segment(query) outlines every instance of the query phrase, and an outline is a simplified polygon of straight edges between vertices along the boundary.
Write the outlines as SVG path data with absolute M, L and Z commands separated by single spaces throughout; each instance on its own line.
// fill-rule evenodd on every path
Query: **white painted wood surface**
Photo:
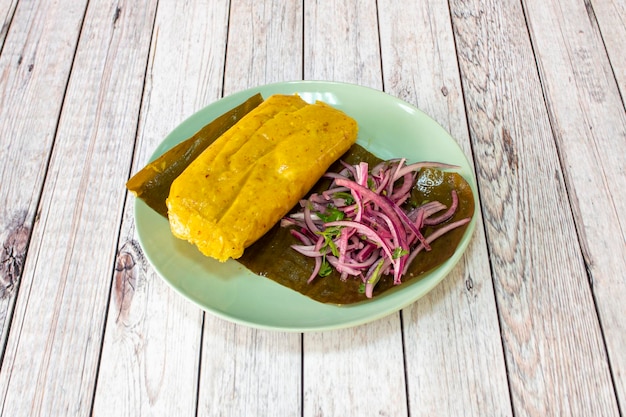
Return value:
M 626 188 L 626 118 L 621 97 L 599 33 L 590 18 L 591 11 L 584 5 L 571 0 L 562 0 L 558 8 L 542 1 L 526 0 L 524 4 L 543 85 L 552 129 L 555 137 L 564 171 L 567 188 L 582 253 L 595 300 L 609 356 L 610 368 L 619 388 L 617 392 L 622 411 L 626 406 L 626 323 L 624 319 L 624 307 L 626 303 L 626 197 L 622 191 Z
M 104 322 L 117 234 L 109 232 L 119 228 L 124 192 L 120 187 L 127 175 L 129 160 L 118 157 L 132 152 L 152 24 L 152 7 L 142 2 L 132 2 L 127 6 L 92 3 L 87 10 L 59 120 L 36 223 L 29 248 L 33 256 L 27 258 L 4 358 L 0 384 L 3 394 L 3 415 L 57 415 L 90 413 L 100 355 L 100 343 Z M 58 10 L 57 20 L 68 11 Z
M 11 30 L 6 29 L 6 37 L 0 58 L 0 172 L 0 240 L 3 249 L 0 255 L 0 322 L 2 355 L 4 351 L 13 314 L 14 301 L 22 280 L 26 253 L 38 206 L 65 92 L 80 31 L 85 5 L 75 1 L 63 11 L 51 4 L 41 5 L 30 3 L 23 4 L 12 13 L 13 3 L 3 2 L 3 9 L 6 13 L 6 20 L 12 23 Z
M 589 14 L 595 30 L 600 32 L 608 56 L 611 62 L 611 69 L 618 83 L 621 93 L 623 99 L 626 95 L 626 56 L 623 52 L 626 48 L 626 3 L 621 0 L 594 0 L 589 2 L 590 6 L 587 10 Z
M 17 3 L 17 0 L 2 0 L 0 3 L 0 52 L 1 50 L 14 14 Z
M 304 78 L 310 80 L 322 79 L 332 81 L 356 83 L 377 89 L 382 89 L 381 67 L 377 19 L 376 0 L 339 0 L 332 2 L 332 5 L 320 0 L 305 1 L 304 10 L 305 27 L 304 32 Z
M 626 117 L 624 109 L 626 24 L 624 2 L 615 0 L 429 1 L 410 3 L 397 0 L 321 1 L 190 0 L 185 2 L 39 2 L 0 0 L 0 240 L 3 244 L 0 262 L 0 416 L 96 415 L 100 416 L 173 415 L 307 415 L 613 416 L 626 409 L 624 301 L 626 244 L 625 200 Z M 159 141 L 187 116 L 222 96 L 259 84 L 305 78 L 351 82 L 383 90 L 416 105 L 449 130 L 476 166 L 482 213 L 472 244 L 456 269 L 432 293 L 400 312 L 363 326 L 336 331 L 299 334 L 257 330 L 223 321 L 190 304 L 167 287 L 146 261 L 136 240 L 132 199 L 124 190 L 125 179 L 143 166 Z
M 514 415 L 619 415 L 599 321 L 588 282 L 562 172 L 562 165 L 552 132 L 521 4 L 511 1 L 506 2 L 452 1 L 451 6 L 470 129 L 481 192 L 483 209 L 499 312 Z M 488 49 L 479 46 L 490 44 Z

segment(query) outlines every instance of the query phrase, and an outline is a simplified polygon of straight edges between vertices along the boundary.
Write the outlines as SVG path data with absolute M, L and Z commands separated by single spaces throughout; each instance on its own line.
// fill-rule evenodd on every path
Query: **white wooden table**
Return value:
M 617 416 L 626 413 L 626 4 L 624 0 L 401 0 L 315 1 L 227 0 L 48 1 L 0 0 L 0 368 L 0 413 L 5 416 L 455 416 Z M 149 267 L 136 240 L 132 199 L 123 183 L 144 164 L 159 142 L 188 115 L 224 96 L 258 84 L 299 79 L 344 81 L 380 89 L 417 106 L 447 128 L 474 164 L 479 185 L 481 216 L 469 250 L 454 271 L 434 291 L 400 312 L 363 326 L 337 331 L 299 334 L 257 330 L 215 318 L 179 296 Z

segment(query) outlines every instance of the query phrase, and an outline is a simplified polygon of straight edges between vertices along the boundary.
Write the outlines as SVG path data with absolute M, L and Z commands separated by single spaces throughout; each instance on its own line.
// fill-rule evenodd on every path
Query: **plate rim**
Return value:
M 460 242 L 452 256 L 442 264 L 407 285 L 412 286 L 420 282 L 421 291 L 415 296 L 407 298 L 401 303 L 389 309 L 380 310 L 362 317 L 340 321 L 334 324 L 312 325 L 274 325 L 246 320 L 202 303 L 184 291 L 162 272 L 162 268 L 153 260 L 152 255 L 146 248 L 141 224 L 142 210 L 150 210 L 145 203 L 138 198 L 135 198 L 134 213 L 136 235 L 144 256 L 152 268 L 163 281 L 178 294 L 204 311 L 229 322 L 257 329 L 287 332 L 299 332 L 326 331 L 354 327 L 378 320 L 402 310 L 430 292 L 446 278 L 464 255 L 473 237 L 479 211 L 479 203 L 474 168 L 456 140 L 438 122 L 415 106 L 386 92 L 370 87 L 346 82 L 313 80 L 293 80 L 260 85 L 235 92 L 212 102 L 196 111 L 180 123 L 157 144 L 148 160 L 150 161 L 190 136 L 178 137 L 178 132 L 185 126 L 196 123 L 203 114 L 230 101 L 235 103 L 230 107 L 234 107 L 254 94 L 268 90 L 296 89 L 295 88 L 319 91 L 329 91 L 337 88 L 365 90 L 370 94 L 383 96 L 400 103 L 441 130 L 462 155 L 469 169 L 463 176 L 468 181 L 474 195 L 475 203 L 474 214 Z M 351 305 L 341 306 L 330 306 L 339 310 L 355 308 L 360 305 L 376 303 L 376 299 Z M 261 277 L 275 285 L 282 286 L 269 278 Z M 294 290 L 288 289 L 302 297 L 307 297 Z M 425 277 L 435 276 L 432 280 L 426 281 Z M 319 303 L 325 307 L 329 304 Z M 205 118 L 204 124 L 208 123 Z

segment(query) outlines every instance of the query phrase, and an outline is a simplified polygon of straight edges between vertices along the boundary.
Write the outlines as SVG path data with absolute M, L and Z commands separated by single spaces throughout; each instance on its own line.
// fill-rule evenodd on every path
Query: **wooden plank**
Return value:
M 286 333 L 252 329 L 247 327 L 229 323 L 206 313 L 203 342 L 198 409 L 198 416 L 295 416 L 300 415 L 301 393 L 300 387 L 301 377 L 301 354 L 300 335 L 295 333 Z
M 382 90 L 382 82 L 378 33 L 373 29 L 377 27 L 376 5 L 374 0 L 336 0 L 332 4 L 318 0 L 305 2 L 305 47 L 304 58 L 305 62 L 304 79 L 319 79 L 342 82 L 355 83 Z
M 299 334 L 258 330 L 230 323 L 209 314 L 205 314 L 198 402 L 198 416 L 254 416 L 301 416 L 301 338 Z M 256 85 L 287 80 L 300 79 L 302 72 L 302 8 L 300 2 L 285 2 L 277 0 L 237 0 L 231 2 L 228 42 L 224 80 L 224 96 Z
M 624 317 L 626 298 L 626 198 L 623 191 L 626 187 L 626 115 L 621 97 L 602 41 L 584 3 L 573 0 L 560 0 L 551 4 L 543 1 L 525 0 L 526 13 L 537 58 L 553 132 L 556 139 L 585 263 L 591 282 L 607 348 L 615 385 L 622 410 L 626 409 L 626 356 L 623 351 L 626 344 L 626 324 Z M 618 62 L 614 69 L 626 71 L 626 61 Z
M 126 178 L 135 135 L 148 48 L 156 3 L 141 2 L 116 3 L 92 2 L 87 11 L 57 131 L 55 142 L 30 246 L 0 376 L 3 415 L 89 415 L 97 370 L 124 192 L 122 185 Z M 51 26 L 71 16 L 77 23 L 83 15 L 82 10 L 68 6 L 64 8 L 41 9 L 38 13 L 50 12 L 46 24 Z M 55 102 L 43 86 L 36 93 L 44 105 Z M 54 56 L 54 64 L 73 62 L 71 54 L 67 56 Z M 19 144 L 24 146 L 37 141 L 30 135 Z M 30 50 L 23 58 L 27 66 L 34 57 Z M 56 68 L 37 67 L 37 61 L 33 70 L 54 72 Z M 16 123 L 28 124 L 37 120 L 21 117 Z M 34 25 L 27 29 L 31 36 L 39 36 Z M 39 50 L 44 56 L 56 51 Z M 59 43 L 69 41 L 56 34 Z M 44 32 L 43 37 L 56 35 Z M 20 51 L 12 46 L 9 51 Z
M 400 416 L 408 414 L 406 398 L 400 318 L 397 313 L 367 325 L 324 333 L 308 333 L 304 335 L 303 346 L 303 412 L 303 416 L 336 415 L 356 415 L 360 416 L 379 415 Z M 378 89 L 382 87 L 378 33 L 374 28 L 378 28 L 376 1 L 337 1 L 330 5 L 326 2 L 317 1 L 305 2 L 305 78 L 356 83 Z
M 520 2 L 466 1 L 454 0 L 450 2 L 471 136 L 482 197 L 482 205 L 498 304 L 514 415 L 519 416 L 569 415 L 619 415 L 608 367 L 606 353 L 568 200 L 560 162 L 551 129 L 523 11 Z
M 229 28 L 228 51 L 226 58 L 226 73 L 224 81 L 224 94 L 228 95 L 240 90 L 258 85 L 264 84 L 302 79 L 302 4 L 298 2 L 285 2 L 266 0 L 255 2 L 247 0 L 232 0 Z
M 601 33 L 603 42 L 610 60 L 612 69 L 618 84 L 623 101 L 626 96 L 626 54 L 622 51 L 626 50 L 626 3 L 621 0 L 589 0 L 587 10 L 590 16 L 592 24 L 597 24 Z
M 305 334 L 303 344 L 304 355 L 303 396 L 304 416 L 409 416 L 406 399 L 401 330 L 399 313 L 387 317 L 368 324 L 352 328 L 327 332 L 315 332 Z
M 195 415 L 196 407 L 203 312 L 172 290 L 156 273 L 146 261 L 136 238 L 133 214 L 134 198 L 127 195 L 115 273 L 95 399 L 93 415 L 130 416 L 144 414 L 169 416 Z M 155 148 L 172 129 L 197 110 L 220 97 L 221 93 L 227 32 L 228 3 L 198 0 L 191 2 L 164 2 L 159 5 L 153 33 L 133 168 L 133 173 L 142 168 Z
M 2 51 L 5 39 L 7 35 L 17 4 L 18 0 L 2 0 L 0 3 L 0 51 Z
M 404 337 L 408 394 L 411 417 L 439 415 L 460 416 L 512 415 L 506 372 L 482 219 L 479 213 L 473 241 L 460 263 L 444 281 L 429 294 L 403 311 Z M 472 153 L 464 108 L 458 64 L 455 58 L 455 47 L 447 2 L 427 1 L 406 8 L 401 0 L 379 0 L 380 34 L 385 91 L 416 105 L 440 123 L 455 138 L 471 161 Z
M 24 2 L 15 12 L 12 22 L 12 30 L 6 37 L 0 61 L 0 128 L 3 133 L 0 138 L 0 199 L 3 203 L 0 209 L 0 239 L 3 249 L 0 255 L 0 357 L 3 355 L 16 295 L 22 276 L 28 243 L 33 225 L 35 214 L 67 82 L 85 8 L 85 3 L 75 2 L 62 11 L 50 3 L 40 4 Z M 2 5 L 8 16 L 11 5 L 6 4 Z

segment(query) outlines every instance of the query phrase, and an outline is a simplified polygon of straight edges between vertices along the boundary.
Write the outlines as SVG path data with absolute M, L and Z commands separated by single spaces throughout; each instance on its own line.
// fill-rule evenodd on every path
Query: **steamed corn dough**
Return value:
M 297 96 L 273 95 L 244 117 L 203 152 L 172 184 L 167 202 L 170 225 L 173 234 L 196 245 L 203 254 L 224 261 L 230 258 L 239 258 L 245 249 L 264 234 L 301 199 L 334 162 L 356 141 L 358 127 L 355 121 L 342 112 L 323 103 L 308 104 Z

